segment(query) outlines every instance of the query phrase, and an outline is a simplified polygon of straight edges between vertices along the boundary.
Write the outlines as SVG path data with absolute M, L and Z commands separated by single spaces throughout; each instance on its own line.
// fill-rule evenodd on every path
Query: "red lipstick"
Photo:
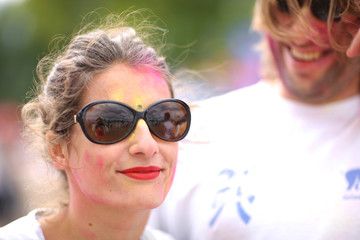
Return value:
M 136 167 L 127 169 L 120 171 L 119 172 L 131 178 L 139 180 L 149 180 L 157 178 L 159 176 L 161 169 L 161 168 L 154 166 L 149 166 L 147 167 Z

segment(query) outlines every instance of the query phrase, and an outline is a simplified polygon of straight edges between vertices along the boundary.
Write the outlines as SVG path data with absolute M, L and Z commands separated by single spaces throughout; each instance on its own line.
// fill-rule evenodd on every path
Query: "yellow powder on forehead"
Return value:
M 135 96 L 133 100 L 134 107 L 137 108 L 138 108 L 139 104 L 142 108 L 143 107 L 142 105 L 144 102 L 144 97 L 142 96 Z M 143 110 L 141 109 L 136 109 L 139 110 Z
M 167 95 L 169 91 L 168 85 L 160 73 L 150 68 L 142 67 L 138 68 L 124 68 L 124 70 L 134 73 L 134 75 L 130 75 L 131 79 L 128 79 L 129 82 L 119 82 L 116 86 L 112 86 L 111 89 L 108 89 L 108 93 L 109 99 L 125 103 L 137 110 L 140 111 L 144 110 L 147 106 L 147 105 L 152 103 L 152 99 L 157 99 L 159 94 L 163 94 Z M 141 108 L 138 107 L 141 106 Z
M 117 89 L 110 92 L 109 95 L 110 99 L 117 101 L 121 101 L 119 100 L 124 98 L 124 89 L 122 88 L 117 88 Z

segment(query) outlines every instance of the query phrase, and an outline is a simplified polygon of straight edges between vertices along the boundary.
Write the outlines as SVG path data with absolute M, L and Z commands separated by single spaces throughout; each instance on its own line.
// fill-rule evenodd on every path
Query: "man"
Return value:
M 360 73 L 360 2 L 356 0 L 256 0 L 254 27 L 264 34 L 263 49 L 264 53 L 263 80 L 252 86 L 201 102 L 193 110 L 192 129 L 181 150 L 174 184 L 164 204 L 154 212 L 150 222 L 170 233 L 177 239 L 268 239 L 275 240 L 342 239 L 352 240 L 360 239 L 360 97 L 359 93 Z

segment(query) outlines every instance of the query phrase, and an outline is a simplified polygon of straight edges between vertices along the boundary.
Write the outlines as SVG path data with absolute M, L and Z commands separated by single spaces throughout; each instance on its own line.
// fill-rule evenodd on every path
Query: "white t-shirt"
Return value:
M 159 208 L 152 212 L 150 224 L 167 232 L 179 240 L 224 239 L 319 240 L 360 240 L 360 97 L 356 96 L 349 99 L 321 106 L 307 105 L 281 98 L 267 83 L 260 82 L 255 85 L 201 102 L 192 111 L 193 118 L 190 133 L 180 146 L 179 160 L 173 185 L 165 201 Z
M 45 213 L 42 209 L 37 209 L 32 211 L 27 215 L 12 222 L 5 226 L 0 229 L 0 240 L 45 240 L 44 236 L 39 223 L 37 220 Z M 175 240 L 171 236 L 158 230 L 154 229 L 151 227 L 147 226 L 144 231 L 143 235 L 141 236 L 140 240 Z

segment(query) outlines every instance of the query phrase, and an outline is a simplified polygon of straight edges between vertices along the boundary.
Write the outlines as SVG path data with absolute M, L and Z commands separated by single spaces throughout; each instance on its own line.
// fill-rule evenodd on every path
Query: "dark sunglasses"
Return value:
M 138 120 L 142 118 L 147 124 L 151 133 L 157 137 L 165 141 L 174 142 L 181 140 L 186 136 L 190 128 L 191 116 L 189 106 L 183 101 L 176 99 L 167 99 L 154 103 L 145 110 L 140 112 L 121 102 L 107 100 L 91 102 L 82 108 L 74 117 L 74 124 L 79 123 L 86 137 L 92 142 L 99 144 L 110 144 L 118 142 L 126 138 L 135 128 Z
M 322 21 L 327 21 L 329 15 L 330 7 L 330 0 L 312 0 L 311 3 L 310 9 L 313 15 L 318 19 Z M 277 0 L 277 5 L 279 10 L 283 12 L 288 13 L 290 12 L 289 7 L 286 0 Z M 341 17 L 339 17 L 339 15 L 343 10 L 339 5 L 339 4 L 336 5 L 335 16 L 333 20 L 334 21 L 340 21 Z M 300 7 L 302 7 L 305 1 L 301 0 L 297 0 L 299 4 Z

